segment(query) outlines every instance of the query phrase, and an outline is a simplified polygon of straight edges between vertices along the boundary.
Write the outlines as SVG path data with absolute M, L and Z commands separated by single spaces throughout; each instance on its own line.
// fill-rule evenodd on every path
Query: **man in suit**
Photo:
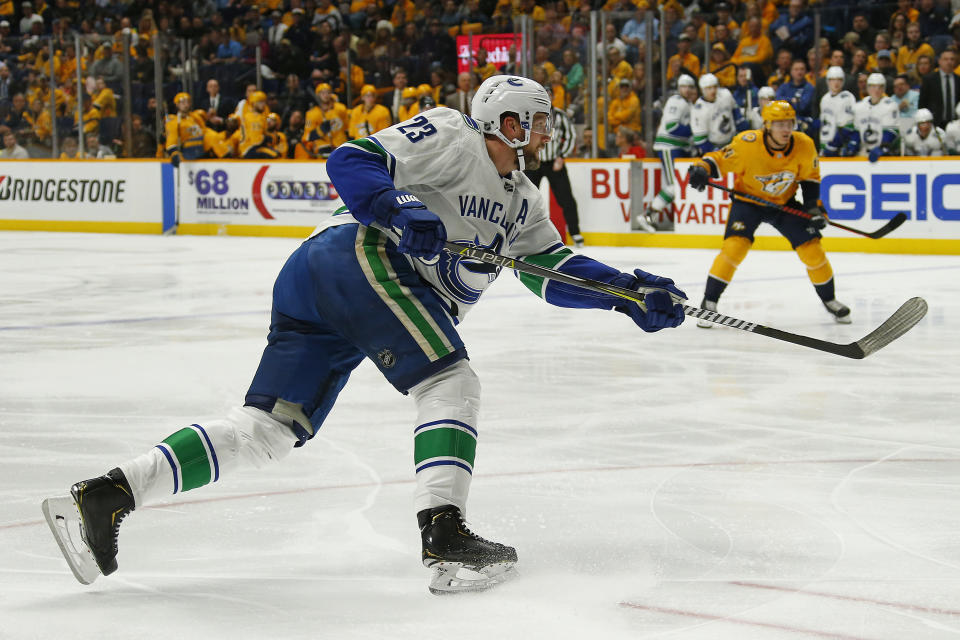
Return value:
M 462 72 L 458 74 L 457 85 L 457 91 L 446 95 L 444 102 L 445 106 L 458 110 L 465 114 L 470 115 L 471 105 L 474 96 L 476 92 L 476 88 L 473 74 L 469 72 Z
M 402 68 L 397 68 L 393 74 L 393 83 L 394 89 L 385 95 L 383 102 L 390 111 L 393 123 L 397 123 L 401 120 L 399 111 L 402 104 L 402 92 L 408 85 L 408 77 L 406 71 Z
M 236 103 L 221 94 L 219 82 L 211 77 L 206 84 L 206 94 L 200 98 L 197 108 L 204 110 L 207 114 L 207 121 L 216 128 L 222 127 L 224 121 L 235 109 Z
M 923 78 L 920 91 L 919 102 L 919 108 L 926 108 L 932 112 L 935 126 L 943 128 L 951 121 L 957 118 L 956 105 L 960 97 L 960 82 L 954 72 L 957 62 L 957 53 L 951 49 L 945 49 L 938 58 L 938 69 Z

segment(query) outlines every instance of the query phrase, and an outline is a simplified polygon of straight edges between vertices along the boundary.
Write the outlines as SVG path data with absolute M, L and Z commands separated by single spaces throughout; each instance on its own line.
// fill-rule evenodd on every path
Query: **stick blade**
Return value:
M 873 239 L 878 239 L 888 234 L 900 226 L 906 221 L 907 217 L 905 213 L 901 212 L 894 216 L 889 222 L 879 229 L 866 235 Z
M 903 335 L 918 323 L 926 315 L 928 308 L 927 302 L 923 298 L 915 297 L 908 300 L 877 328 L 866 336 L 849 346 L 854 347 L 862 355 L 852 356 L 859 359 L 867 357 Z

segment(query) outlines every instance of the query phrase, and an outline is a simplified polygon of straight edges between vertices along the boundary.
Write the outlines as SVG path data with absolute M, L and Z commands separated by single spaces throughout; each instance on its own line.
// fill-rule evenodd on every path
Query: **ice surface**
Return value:
M 412 402 L 395 392 L 367 362 L 356 371 L 319 437 L 274 468 L 235 476 L 179 497 L 167 506 L 138 510 L 123 523 L 118 572 L 86 588 L 75 581 L 41 518 L 40 500 L 135 456 L 182 426 L 219 416 L 242 399 L 264 345 L 273 277 L 298 241 L 281 239 L 4 233 L 0 235 L 0 638 L 392 638 L 681 638 L 685 640 L 747 638 L 955 639 L 960 632 L 960 321 L 960 261 L 954 256 L 832 255 L 840 299 L 852 307 L 854 324 L 838 327 L 823 310 L 794 254 L 751 252 L 720 304 L 722 313 L 842 343 L 863 337 L 912 295 L 926 297 L 929 315 L 906 336 L 860 362 L 729 329 L 699 330 L 691 320 L 677 330 L 645 335 L 620 314 L 553 309 L 505 274 L 460 328 L 484 388 L 477 467 L 468 516 L 479 534 L 517 546 L 521 577 L 486 594 L 439 598 L 428 594 L 412 506 Z M 635 266 L 675 278 L 697 304 L 714 251 L 587 247 L 585 252 L 626 270 Z

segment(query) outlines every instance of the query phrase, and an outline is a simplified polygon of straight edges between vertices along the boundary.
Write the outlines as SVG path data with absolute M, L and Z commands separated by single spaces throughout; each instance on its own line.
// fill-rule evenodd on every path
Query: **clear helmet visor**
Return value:
M 539 112 L 534 114 L 530 127 L 531 133 L 537 133 L 547 137 L 551 137 L 553 129 L 553 119 L 550 114 Z

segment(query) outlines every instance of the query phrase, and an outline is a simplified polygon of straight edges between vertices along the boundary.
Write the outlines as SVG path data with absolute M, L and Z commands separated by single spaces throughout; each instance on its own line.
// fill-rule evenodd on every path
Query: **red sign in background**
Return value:
M 519 53 L 522 48 L 522 36 L 518 34 L 482 34 L 470 36 L 457 36 L 456 42 L 458 58 L 458 73 L 472 70 L 476 63 L 476 52 L 482 47 L 488 52 L 487 61 L 493 64 L 500 70 L 509 60 L 511 45 L 515 46 L 514 53 L 515 58 L 514 63 L 519 64 Z

